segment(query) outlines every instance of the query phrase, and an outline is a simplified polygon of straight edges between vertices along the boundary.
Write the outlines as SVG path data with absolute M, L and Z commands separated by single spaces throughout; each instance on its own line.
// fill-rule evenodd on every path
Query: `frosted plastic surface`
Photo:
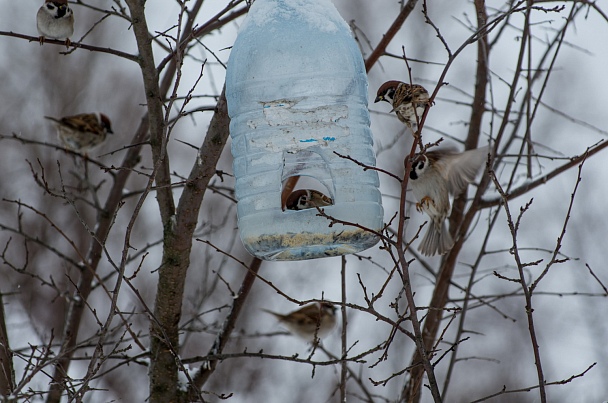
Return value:
M 361 55 L 348 26 L 329 0 L 255 0 L 233 46 L 228 65 L 226 87 L 236 182 L 238 221 L 241 238 L 248 251 L 254 255 L 266 260 L 292 260 L 317 258 L 352 253 L 369 248 L 378 242 L 378 237 L 367 229 L 380 231 L 383 215 L 377 174 L 335 154 L 348 155 L 365 165 L 374 166 L 375 160 L 367 104 L 367 79 Z M 315 209 L 296 211 L 282 210 L 281 201 L 282 184 L 288 177 L 296 175 L 314 178 L 333 200 L 335 204 L 323 208 L 326 215 L 345 223 L 334 223 Z

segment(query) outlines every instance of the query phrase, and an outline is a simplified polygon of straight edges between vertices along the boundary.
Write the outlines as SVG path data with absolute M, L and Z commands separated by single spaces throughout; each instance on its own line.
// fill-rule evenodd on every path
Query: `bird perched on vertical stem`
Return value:
M 333 200 L 329 197 L 318 191 L 310 189 L 300 189 L 291 193 L 287 198 L 285 206 L 287 210 L 302 210 L 333 205 Z
M 269 310 L 263 309 L 263 311 L 271 314 L 277 318 L 281 324 L 287 328 L 291 333 L 300 337 L 312 343 L 328 335 L 336 324 L 335 306 L 326 302 L 315 302 L 315 303 L 307 305 L 300 309 L 287 314 L 280 314 Z
M 395 112 L 400 121 L 404 123 L 414 132 L 413 125 L 418 123 L 422 116 L 426 107 L 431 105 L 428 91 L 423 86 L 415 84 L 409 84 L 399 81 L 394 80 L 383 83 L 378 90 L 375 102 L 386 101 L 394 107 L 390 112 Z
M 445 150 L 429 151 L 424 154 L 418 154 L 414 157 L 409 175 L 413 192 L 418 201 L 415 208 L 420 212 L 424 212 L 432 219 L 418 249 L 423 255 L 430 256 L 437 254 L 444 254 L 450 250 L 454 243 L 445 223 L 451 208 L 449 194 L 456 196 L 465 188 L 467 184 L 474 180 L 489 151 L 487 146 L 459 153 L 453 150 Z
M 55 122 L 59 138 L 66 147 L 72 150 L 85 153 L 104 142 L 108 133 L 112 133 L 111 124 L 110 120 L 105 114 L 99 113 L 87 113 L 64 117 L 59 119 L 46 116 L 44 117 Z
M 39 9 L 37 13 L 37 29 L 40 36 L 39 41 L 41 46 L 46 38 L 61 40 L 65 40 L 66 48 L 70 46 L 70 41 L 69 37 L 74 33 L 74 17 L 73 12 L 69 6 L 67 0 L 47 0 Z

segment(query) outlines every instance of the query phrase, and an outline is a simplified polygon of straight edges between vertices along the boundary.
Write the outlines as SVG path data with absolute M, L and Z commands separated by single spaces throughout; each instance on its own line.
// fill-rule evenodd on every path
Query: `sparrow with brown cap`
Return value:
M 414 158 L 409 175 L 413 193 L 419 201 L 416 205 L 416 209 L 420 212 L 424 212 L 432 219 L 418 249 L 423 255 L 430 256 L 437 254 L 444 254 L 450 250 L 454 243 L 445 223 L 451 209 L 449 195 L 458 195 L 468 184 L 474 180 L 482 164 L 486 159 L 489 150 L 487 146 L 459 153 L 451 149 L 429 151 L 423 154 L 417 154 Z
M 335 306 L 326 302 L 317 302 L 307 305 L 300 309 L 287 314 L 282 314 L 264 309 L 262 310 L 271 314 L 277 318 L 281 324 L 293 334 L 298 336 L 312 343 L 319 339 L 323 338 L 329 334 L 336 324 Z
M 293 192 L 288 196 L 285 207 L 288 210 L 302 210 L 314 208 L 319 208 L 333 205 L 333 201 L 331 198 L 316 190 L 310 189 L 300 189 Z
M 65 147 L 78 152 L 85 153 L 104 142 L 108 133 L 112 133 L 111 124 L 110 120 L 105 114 L 99 113 L 85 113 L 72 116 L 63 117 L 59 119 L 52 117 L 45 116 L 45 118 L 54 121 L 57 129 L 58 136 Z
M 387 102 L 393 106 L 391 112 L 395 112 L 399 120 L 407 125 L 410 130 L 414 131 L 413 126 L 415 123 L 417 125 L 421 118 L 426 107 L 431 105 L 428 91 L 422 85 L 404 83 L 404 82 L 393 80 L 388 81 L 381 85 L 377 92 L 377 96 L 375 99 L 375 103 L 382 101 Z

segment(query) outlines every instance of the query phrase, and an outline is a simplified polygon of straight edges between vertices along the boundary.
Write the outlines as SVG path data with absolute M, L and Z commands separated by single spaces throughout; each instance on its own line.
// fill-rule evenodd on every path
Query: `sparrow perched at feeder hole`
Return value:
M 37 29 L 40 36 L 39 41 L 41 46 L 46 38 L 61 40 L 65 40 L 66 48 L 70 46 L 70 41 L 69 37 L 74 33 L 74 17 L 73 12 L 69 6 L 67 0 L 46 0 L 44 4 L 39 9 L 37 13 Z
M 375 102 L 383 101 L 387 102 L 393 106 L 391 112 L 395 112 L 399 120 L 407 125 L 410 130 L 414 131 L 413 127 L 421 118 L 426 107 L 431 105 L 428 92 L 423 86 L 415 84 L 411 85 L 400 81 L 391 80 L 382 84 L 378 90 Z
M 87 113 L 69 116 L 58 119 L 46 116 L 44 117 L 55 122 L 59 138 L 66 147 L 72 150 L 85 153 L 104 142 L 108 133 L 112 133 L 111 124 L 110 120 L 106 115 L 99 113 Z
M 287 198 L 285 206 L 287 210 L 304 210 L 319 207 L 319 208 L 333 205 L 333 200 L 329 197 L 318 191 L 310 189 L 300 189 L 291 193 Z
M 424 212 L 432 219 L 418 249 L 423 255 L 430 256 L 437 254 L 444 254 L 452 248 L 454 242 L 447 228 L 445 221 L 451 210 L 449 195 L 458 195 L 468 184 L 474 180 L 489 151 L 488 146 L 459 153 L 453 150 L 445 150 L 429 151 L 424 154 L 417 154 L 412 162 L 412 167 L 409 175 L 413 193 L 417 199 L 416 208 L 419 212 Z
M 263 311 L 271 314 L 277 318 L 281 324 L 293 334 L 298 336 L 312 343 L 319 339 L 323 338 L 329 334 L 336 324 L 335 306 L 326 302 L 318 302 L 307 305 L 300 309 L 287 314 L 280 314 L 269 310 L 263 309 Z

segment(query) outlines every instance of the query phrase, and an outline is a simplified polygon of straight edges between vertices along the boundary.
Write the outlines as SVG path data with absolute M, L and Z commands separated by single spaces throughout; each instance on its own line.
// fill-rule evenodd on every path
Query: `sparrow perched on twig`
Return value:
M 288 196 L 285 207 L 289 210 L 302 210 L 333 205 L 333 200 L 329 197 L 318 191 L 310 189 L 300 189 L 293 192 Z
M 319 303 L 317 302 L 305 306 L 300 309 L 284 315 L 269 310 L 263 309 L 263 311 L 271 314 L 277 318 L 281 324 L 287 328 L 291 333 L 313 343 L 317 340 L 323 338 L 329 334 L 336 324 L 335 306 L 326 302 Z
M 413 125 L 417 123 L 421 118 L 426 107 L 431 105 L 429 99 L 429 94 L 427 90 L 420 85 L 412 85 L 399 81 L 392 80 L 382 84 L 378 90 L 375 102 L 385 101 L 393 106 L 392 112 L 394 111 L 401 122 L 405 123 L 413 133 Z
M 447 253 L 452 247 L 454 242 L 445 224 L 445 220 L 450 212 L 449 194 L 456 196 L 465 188 L 467 184 L 473 181 L 482 164 L 485 160 L 489 150 L 488 146 L 459 153 L 453 150 L 445 150 L 429 151 L 424 154 L 417 154 L 414 158 L 409 176 L 414 195 L 419 201 L 416 205 L 416 209 L 420 212 L 425 212 L 431 219 L 428 229 L 417 249 L 424 255 L 429 256 Z
M 67 0 L 45 0 L 45 4 L 40 7 L 37 13 L 37 29 L 40 36 L 39 41 L 41 46 L 44 42 L 45 38 L 48 38 L 66 41 L 66 47 L 69 47 L 71 43 L 69 37 L 74 33 L 74 17 L 73 12 L 69 6 Z
M 45 118 L 55 122 L 59 138 L 66 147 L 72 150 L 85 153 L 104 142 L 108 133 L 113 133 L 111 127 L 111 123 L 109 119 L 106 115 L 99 113 L 85 113 L 61 118 L 61 119 L 45 116 Z

